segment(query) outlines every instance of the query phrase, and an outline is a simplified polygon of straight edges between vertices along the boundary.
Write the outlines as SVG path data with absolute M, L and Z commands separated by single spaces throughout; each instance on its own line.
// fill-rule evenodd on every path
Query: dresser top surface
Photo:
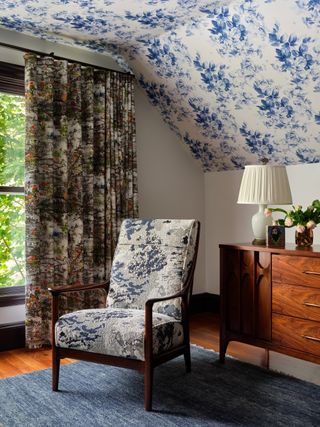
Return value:
M 259 245 L 254 245 L 250 243 L 222 243 L 218 245 L 221 248 L 230 248 L 234 249 L 261 252 L 267 252 L 275 254 L 290 255 L 313 257 L 320 258 L 320 245 L 314 245 L 310 247 L 302 248 L 301 247 L 297 248 L 295 244 L 287 243 L 284 248 L 278 248 Z

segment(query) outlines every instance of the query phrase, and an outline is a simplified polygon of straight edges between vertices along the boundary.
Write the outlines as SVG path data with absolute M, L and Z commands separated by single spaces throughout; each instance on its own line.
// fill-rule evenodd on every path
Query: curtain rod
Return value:
M 11 49 L 21 51 L 27 53 L 32 53 L 41 56 L 50 56 L 56 59 L 61 60 L 65 60 L 73 63 L 77 63 L 84 66 L 88 66 L 93 67 L 97 69 L 100 69 L 114 72 L 126 75 L 134 76 L 134 74 L 130 72 L 119 71 L 104 67 L 88 63 L 59 56 L 55 55 L 54 52 L 48 53 L 43 52 L 30 49 L 18 46 L 0 42 L 0 46 Z

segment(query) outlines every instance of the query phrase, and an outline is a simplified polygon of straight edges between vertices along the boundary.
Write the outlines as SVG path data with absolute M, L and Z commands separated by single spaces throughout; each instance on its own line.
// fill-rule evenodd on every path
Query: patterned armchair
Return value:
M 197 255 L 200 226 L 199 222 L 194 220 L 156 220 L 127 219 L 122 224 L 113 262 L 110 281 L 106 283 L 78 287 L 66 286 L 50 290 L 53 296 L 52 303 L 53 379 L 52 387 L 55 392 L 58 388 L 60 359 L 67 357 L 89 361 L 136 369 L 144 373 L 145 391 L 145 410 L 152 410 L 152 387 L 153 369 L 158 365 L 180 355 L 184 355 L 187 373 L 191 368 L 188 317 L 189 300 L 192 292 L 193 278 Z M 58 317 L 58 298 L 61 293 L 98 288 L 105 289 L 108 294 L 106 308 L 81 310 Z

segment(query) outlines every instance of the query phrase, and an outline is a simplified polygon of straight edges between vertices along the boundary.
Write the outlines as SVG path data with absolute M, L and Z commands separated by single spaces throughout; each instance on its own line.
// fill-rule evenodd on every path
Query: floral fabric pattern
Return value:
M 26 250 L 27 272 L 26 295 L 26 334 L 27 344 L 31 349 L 50 344 L 50 300 L 47 288 L 70 284 L 78 284 L 99 282 L 109 277 L 112 259 L 121 222 L 125 218 L 138 216 L 134 104 L 133 99 L 133 76 L 91 68 L 47 57 L 40 58 L 29 54 L 25 57 L 26 113 Z M 61 311 L 66 312 L 89 307 L 99 307 L 105 303 L 105 298 L 101 292 L 81 293 L 62 297 Z
M 124 308 L 143 309 L 147 299 L 172 295 L 180 291 L 189 271 L 194 256 L 197 228 L 197 222 L 193 220 L 163 220 L 159 219 L 153 220 L 129 219 L 124 221 L 121 228 L 117 247 L 113 261 L 108 298 L 108 306 L 114 308 Z M 154 304 L 154 311 L 179 319 L 181 318 L 181 303 L 180 298 Z
M 115 308 L 107 308 L 103 309 L 83 310 L 67 314 L 61 317 L 56 324 L 56 346 L 64 348 L 69 348 L 103 354 L 140 360 L 144 360 L 144 310 L 125 309 Z M 183 343 L 183 328 L 181 323 L 176 321 L 170 317 L 163 314 L 155 314 L 153 317 L 153 351 L 155 355 L 171 349 Z
M 188 147 L 205 171 L 240 169 L 249 164 L 258 164 L 264 156 L 273 164 L 320 163 L 320 112 L 319 103 L 320 81 L 320 9 L 319 0 L 138 0 L 48 0 L 40 2 L 35 0 L 0 0 L 0 26 L 59 43 L 79 46 L 113 56 L 121 66 L 133 72 L 152 103 L 158 109 L 169 126 Z

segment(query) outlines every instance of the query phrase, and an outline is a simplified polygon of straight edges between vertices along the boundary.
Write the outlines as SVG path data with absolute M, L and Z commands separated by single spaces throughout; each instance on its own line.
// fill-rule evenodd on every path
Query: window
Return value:
M 24 235 L 25 222 L 24 215 L 24 143 L 25 137 L 24 132 L 25 120 L 24 97 L 0 92 L 0 287 L 19 286 L 23 286 L 25 279 L 25 260 L 24 244 L 25 240 Z
M 22 293 L 25 282 L 25 227 L 24 204 L 24 158 L 25 136 L 24 69 L 22 67 L 0 62 L 0 295 L 1 299 L 0 306 L 22 303 L 21 298 L 17 298 Z

